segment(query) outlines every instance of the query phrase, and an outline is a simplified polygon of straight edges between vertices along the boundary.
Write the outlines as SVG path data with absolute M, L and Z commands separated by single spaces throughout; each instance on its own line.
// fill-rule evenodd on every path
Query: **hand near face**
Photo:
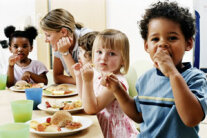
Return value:
M 29 71 L 25 71 L 27 72 L 23 72 L 25 73 L 23 74 L 21 79 L 26 81 L 29 82 L 30 82 L 30 76 L 31 76 Z
M 122 89 L 125 90 L 122 85 L 120 81 L 118 79 L 114 74 L 111 74 L 107 76 L 102 79 L 105 79 L 101 84 L 109 89 L 110 89 L 110 91 L 114 92 L 118 92 Z
M 89 64 L 85 64 L 81 69 L 81 71 L 82 79 L 85 81 L 92 81 L 93 79 L 94 71 L 93 70 L 93 66 L 92 65 L 88 63 Z
M 81 63 L 77 63 L 72 66 L 75 76 L 77 77 L 81 75 L 81 72 L 80 71 L 82 67 L 82 64 Z
M 57 49 L 60 53 L 64 53 L 68 51 L 69 51 L 70 46 L 71 48 L 72 42 L 72 38 L 70 37 L 62 37 L 57 43 Z
M 170 73 L 174 70 L 172 69 L 176 69 L 174 64 L 172 58 L 167 50 L 160 48 L 158 48 L 156 53 L 155 54 L 153 58 L 154 64 L 154 66 L 160 70 L 166 77 L 169 77 Z
M 11 66 L 15 66 L 13 65 L 17 63 L 16 62 L 20 60 L 20 56 L 16 55 L 13 55 L 9 57 L 9 65 Z

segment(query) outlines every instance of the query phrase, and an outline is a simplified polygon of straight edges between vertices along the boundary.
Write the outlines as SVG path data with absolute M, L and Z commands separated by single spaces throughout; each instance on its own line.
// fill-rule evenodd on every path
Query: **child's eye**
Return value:
M 175 40 L 177 40 L 177 37 L 173 36 L 171 37 L 169 37 L 169 39 L 170 41 Z
M 29 46 L 27 45 L 23 45 L 23 48 L 27 48 Z
M 151 41 L 158 41 L 160 39 L 156 38 L 152 38 Z
M 112 56 L 117 55 L 113 52 L 109 52 L 109 55 Z
M 102 54 L 102 51 L 98 50 L 97 52 L 98 54 Z
M 16 45 L 12 46 L 16 49 L 18 49 L 18 46 Z

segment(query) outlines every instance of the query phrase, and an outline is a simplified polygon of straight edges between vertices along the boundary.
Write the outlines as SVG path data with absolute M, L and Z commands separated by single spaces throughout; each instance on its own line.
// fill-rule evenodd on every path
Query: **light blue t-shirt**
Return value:
M 141 138 L 195 138 L 199 137 L 198 134 L 199 128 L 198 126 L 194 127 L 187 127 L 182 121 L 179 116 L 175 105 L 174 98 L 172 90 L 170 83 L 169 78 L 164 76 L 160 71 L 155 68 L 153 68 L 140 77 L 136 84 L 136 88 L 138 93 L 138 97 L 135 97 L 135 101 L 138 112 L 142 112 L 143 121 L 141 124 L 140 129 L 141 133 L 136 137 Z M 187 84 L 190 89 L 197 98 L 201 105 L 206 116 L 207 110 L 207 83 L 205 74 L 201 71 L 195 68 L 191 67 L 190 63 L 184 63 L 185 67 L 180 72 Z
M 87 28 L 82 28 L 80 29 L 75 29 L 74 33 L 75 35 L 76 40 L 74 41 L 76 42 L 74 48 L 72 52 L 72 57 L 76 63 L 77 61 L 78 63 L 78 40 L 79 38 L 87 33 L 93 31 Z M 67 69 L 66 64 L 60 52 L 56 51 L 55 53 L 54 51 L 54 56 L 60 59 L 64 68 L 64 69 L 69 76 L 70 76 L 70 74 L 68 68 Z

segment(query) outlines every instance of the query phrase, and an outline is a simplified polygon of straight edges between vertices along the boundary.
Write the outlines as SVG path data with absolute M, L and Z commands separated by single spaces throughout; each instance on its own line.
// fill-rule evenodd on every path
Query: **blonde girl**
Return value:
M 89 114 L 97 114 L 103 133 L 105 138 L 125 137 L 127 138 L 137 136 L 137 131 L 132 122 L 122 111 L 117 101 L 113 95 L 111 91 L 110 84 L 107 83 L 107 76 L 113 76 L 118 79 L 121 85 L 116 87 L 121 87 L 121 89 L 125 89 L 128 93 L 128 85 L 126 80 L 123 75 L 127 73 L 129 66 L 129 43 L 127 38 L 125 34 L 117 30 L 111 29 L 106 29 L 98 34 L 95 39 L 92 52 L 92 56 L 93 66 L 90 64 L 86 64 L 79 70 L 81 74 L 82 80 L 82 86 L 81 90 L 83 95 L 81 96 L 85 112 Z

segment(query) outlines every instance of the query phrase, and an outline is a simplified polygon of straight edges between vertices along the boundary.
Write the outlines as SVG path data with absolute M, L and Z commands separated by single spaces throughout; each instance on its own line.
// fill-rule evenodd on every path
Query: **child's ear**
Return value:
M 30 53 L 33 49 L 33 46 L 30 46 L 30 51 L 29 51 Z
M 144 40 L 144 48 L 147 53 L 149 53 L 148 46 L 148 44 L 146 40 Z
M 185 51 L 190 51 L 193 47 L 193 38 L 191 38 L 187 40 L 186 43 Z

